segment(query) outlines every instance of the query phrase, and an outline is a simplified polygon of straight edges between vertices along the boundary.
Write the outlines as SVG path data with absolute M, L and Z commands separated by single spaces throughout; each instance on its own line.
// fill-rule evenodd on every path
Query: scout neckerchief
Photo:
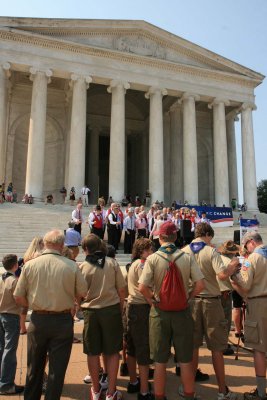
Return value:
M 189 246 L 190 246 L 191 251 L 195 254 L 199 253 L 206 245 L 206 243 L 202 241 L 199 241 L 195 242 L 191 242 Z
M 105 254 L 101 251 L 97 251 L 92 255 L 87 255 L 85 260 L 89 263 L 94 265 L 95 266 L 103 269 L 105 262 Z
M 10 276 L 15 276 L 10 272 L 6 272 L 2 274 L 2 280 L 4 281 Z
M 159 249 L 159 251 L 164 252 L 166 254 L 173 254 L 178 248 L 176 247 L 174 243 L 169 243 L 166 245 L 162 245 Z
M 254 253 L 255 253 L 259 254 L 265 258 L 267 258 L 267 246 L 263 246 L 258 248 L 257 247 L 254 251 Z

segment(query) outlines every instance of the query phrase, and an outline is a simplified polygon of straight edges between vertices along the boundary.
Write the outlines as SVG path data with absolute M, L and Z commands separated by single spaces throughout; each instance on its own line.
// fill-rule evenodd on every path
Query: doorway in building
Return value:
M 108 200 L 109 190 L 109 161 L 110 141 L 110 137 L 108 136 L 101 136 L 100 134 L 99 139 L 99 197 L 103 195 L 106 201 Z

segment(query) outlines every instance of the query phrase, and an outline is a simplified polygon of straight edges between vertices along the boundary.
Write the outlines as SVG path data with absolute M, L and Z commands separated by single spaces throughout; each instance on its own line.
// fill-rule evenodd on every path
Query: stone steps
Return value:
M 42 236 L 48 231 L 54 228 L 63 230 L 67 228 L 68 221 L 71 219 L 71 213 L 74 208 L 67 205 L 57 205 L 53 206 L 41 204 L 28 205 L 20 204 L 12 204 L 6 203 L 0 205 L 0 261 L 6 253 L 14 253 L 18 255 L 18 257 L 22 257 L 34 236 Z M 121 249 L 116 256 L 118 263 L 123 266 L 130 262 L 130 255 L 124 255 Z M 88 225 L 84 223 L 83 226 L 83 236 L 90 232 Z M 82 262 L 85 258 L 81 248 L 77 261 Z M 92 207 L 83 209 L 86 220 Z
M 68 205 L 45 205 L 41 203 L 30 205 L 5 203 L 0 205 L 0 261 L 6 253 L 14 253 L 22 257 L 34 236 L 43 236 L 49 230 L 56 228 L 63 230 L 67 228 L 68 222 L 71 218 L 72 207 Z M 235 225 L 231 228 L 215 228 L 215 237 L 213 241 L 215 245 L 219 245 L 226 240 L 233 239 L 234 230 L 238 229 L 237 220 L 240 213 L 234 212 Z M 259 231 L 267 243 L 267 214 L 256 214 L 261 224 Z M 117 255 L 117 260 L 123 265 L 130 261 L 130 256 L 122 254 L 121 250 Z M 88 226 L 84 222 L 82 235 L 86 235 L 89 231 Z M 82 210 L 86 219 L 92 207 Z M 250 213 L 242 213 L 244 218 L 251 218 L 254 216 Z M 81 261 L 85 258 L 81 250 L 77 261 Z

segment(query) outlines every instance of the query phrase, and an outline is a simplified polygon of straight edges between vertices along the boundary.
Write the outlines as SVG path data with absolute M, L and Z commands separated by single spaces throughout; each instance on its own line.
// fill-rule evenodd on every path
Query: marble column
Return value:
M 145 96 L 150 99 L 149 133 L 149 190 L 151 194 L 151 201 L 154 202 L 157 200 L 162 202 L 164 199 L 164 165 L 163 142 L 163 110 L 162 101 L 163 95 L 167 95 L 167 91 L 168 90 L 156 87 L 151 87 Z
M 164 202 L 169 205 L 171 202 L 171 161 L 170 163 L 171 157 L 171 135 L 170 116 L 170 112 L 165 112 L 163 118 L 163 124 L 164 146 Z
M 256 109 L 256 105 L 249 103 L 244 103 L 241 108 L 241 125 L 242 147 L 242 155 L 243 177 L 243 191 L 244 201 L 247 205 L 247 209 L 254 212 L 258 211 L 257 194 L 256 166 L 255 161 L 254 136 L 253 129 L 252 110 Z
M 217 98 L 209 105 L 209 109 L 213 107 L 213 136 L 214 158 L 214 172 L 215 194 L 215 203 L 217 207 L 222 207 L 224 203 L 224 205 L 229 207 L 229 190 L 228 167 L 227 142 L 226 129 L 225 105 L 229 105 L 229 101 Z
M 197 147 L 196 124 L 196 118 L 195 101 L 199 100 L 199 96 L 189 93 L 184 93 L 181 99 L 183 106 L 183 168 L 184 190 L 184 200 L 193 205 L 198 205 L 198 162 Z
M 79 197 L 81 189 L 85 183 L 85 162 L 86 140 L 86 118 L 87 96 L 87 90 L 92 79 L 90 76 L 80 76 L 72 73 L 70 85 L 73 87 L 71 121 L 70 134 L 70 142 L 69 163 L 68 190 L 73 186 L 76 191 L 76 196 Z
M 110 143 L 109 177 L 109 195 L 116 201 L 121 201 L 125 194 L 125 96 L 126 90 L 130 88 L 130 86 L 128 82 L 117 81 L 113 80 L 108 88 L 108 92 L 112 94 L 111 109 Z
M 42 200 L 43 190 L 44 159 L 45 149 L 46 120 L 47 100 L 47 85 L 50 81 L 50 77 L 52 76 L 52 71 L 49 70 L 43 71 L 32 68 L 30 70 L 31 76 L 30 78 L 33 82 L 32 93 L 31 110 L 29 132 L 28 146 L 27 159 L 26 178 L 25 193 L 30 194 L 38 201 Z
M 226 120 L 227 143 L 228 153 L 228 165 L 229 187 L 229 200 L 236 199 L 238 203 L 238 184 L 237 161 L 236 147 L 235 126 L 235 121 L 238 121 L 238 118 L 236 116 L 236 110 L 227 115 Z
M 8 91 L 8 80 L 10 76 L 10 63 L 5 63 L 0 66 L 0 183 L 2 184 L 5 180 L 6 176 L 5 175 L 6 160 L 7 138 L 7 129 L 6 125 L 7 117 L 7 113 Z
M 142 186 L 142 193 L 144 198 L 145 198 L 145 194 L 148 187 L 147 171 L 148 171 L 147 165 L 147 161 L 148 157 L 147 152 L 148 148 L 147 147 L 147 134 L 144 130 L 141 135 L 141 142 L 140 140 L 142 163 L 142 172 L 141 176 Z
M 90 133 L 89 156 L 89 187 L 91 191 L 91 199 L 92 201 L 96 202 L 99 197 L 99 127 L 95 126 L 93 126 Z
M 171 170 L 170 174 L 171 178 L 171 184 L 170 193 L 171 199 L 170 203 L 172 203 L 174 200 L 178 202 L 182 202 L 184 196 L 183 181 L 183 146 L 182 123 L 182 109 L 180 104 L 176 101 L 170 108 L 170 127 L 171 131 L 170 144 L 170 162 L 169 160 Z
M 67 189 L 69 187 L 68 183 L 69 171 L 69 164 L 70 144 L 70 137 L 71 119 L 72 99 L 72 91 L 69 87 L 69 89 L 65 91 L 65 124 L 66 122 L 65 129 L 65 135 L 64 139 L 65 145 L 65 153 L 64 174 L 64 185 Z

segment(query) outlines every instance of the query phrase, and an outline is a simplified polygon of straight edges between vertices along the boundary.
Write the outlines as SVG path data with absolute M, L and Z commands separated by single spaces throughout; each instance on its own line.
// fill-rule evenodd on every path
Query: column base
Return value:
M 259 209 L 257 208 L 249 208 L 248 207 L 247 212 L 256 213 L 256 212 L 259 213 Z
M 34 205 L 36 203 L 44 203 L 44 198 L 38 197 L 33 197 L 33 201 Z

